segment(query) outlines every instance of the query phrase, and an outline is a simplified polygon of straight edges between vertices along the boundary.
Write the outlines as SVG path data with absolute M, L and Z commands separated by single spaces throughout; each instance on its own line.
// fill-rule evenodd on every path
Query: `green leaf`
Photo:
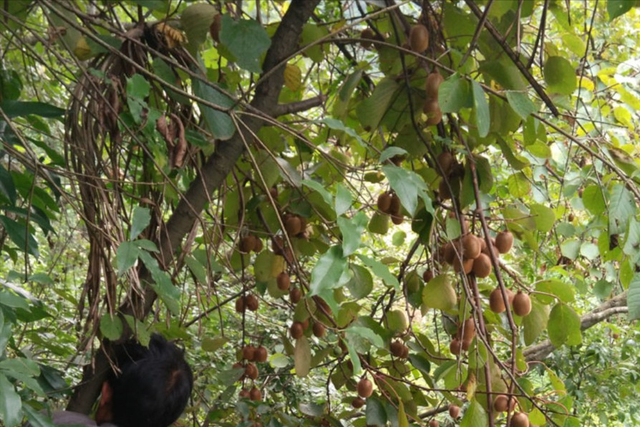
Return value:
M 392 188 L 399 197 L 402 204 L 412 217 L 414 215 L 418 204 L 418 196 L 422 197 L 425 201 L 425 206 L 431 207 L 431 201 L 426 192 L 427 187 L 422 177 L 414 172 L 392 165 L 386 165 L 381 168 L 387 177 Z
M 573 285 L 557 279 L 549 279 L 538 282 L 536 285 L 536 291 L 556 296 L 561 301 L 567 303 L 575 300 L 575 289 Z M 556 300 L 551 296 L 537 294 L 536 298 L 544 304 L 551 304 Z
M 357 117 L 365 130 L 371 130 L 376 129 L 387 111 L 388 107 L 396 92 L 400 90 L 400 86 L 396 83 L 395 79 L 389 78 L 385 78 L 378 83 L 372 94 L 358 105 L 356 109 Z
M 581 241 L 574 238 L 572 238 L 564 241 L 561 245 L 561 251 L 562 255 L 571 260 L 575 260 L 578 257 L 581 245 Z
M 227 140 L 233 136 L 235 132 L 235 126 L 231 118 L 227 113 L 199 103 L 198 105 L 203 115 L 204 120 L 208 128 L 217 140 Z M 192 78 L 192 86 L 194 95 L 207 101 L 223 109 L 228 109 L 234 106 L 234 101 L 230 98 L 207 83 L 202 81 L 198 78 Z
M 134 208 L 133 214 L 131 232 L 130 240 L 134 240 L 149 224 L 151 218 L 150 213 L 148 208 L 138 206 Z
M 403 401 L 401 399 L 398 403 L 398 427 L 409 427 L 409 424 L 408 419 L 405 412 L 404 405 Z
M 320 63 L 324 58 L 324 50 L 322 44 L 318 44 L 308 47 L 306 46 L 325 36 L 328 34 L 328 30 L 325 26 L 321 26 L 311 23 L 306 23 L 303 27 L 301 36 L 300 45 L 304 52 L 310 59 L 316 63 Z
M 387 148 L 380 154 L 379 161 L 380 163 L 384 163 L 385 161 L 390 159 L 394 157 L 395 156 L 403 156 L 408 154 L 407 150 L 404 149 L 399 147 L 393 146 Z
M 156 259 L 151 256 L 148 252 L 140 251 L 139 256 L 147 268 L 151 273 L 154 282 L 149 284 L 173 315 L 179 315 L 180 313 L 179 305 L 180 293 L 179 289 L 173 285 L 170 275 L 165 271 L 161 270 Z
M 228 342 L 229 342 L 229 338 L 220 336 L 215 337 L 205 337 L 202 342 L 201 346 L 204 351 L 209 352 L 214 352 L 221 348 Z
M 522 323 L 524 331 L 524 341 L 527 346 L 533 344 L 543 331 L 546 330 L 549 318 L 549 314 L 550 310 L 548 305 L 541 304 L 534 298 L 532 298 L 532 308 L 531 313 L 523 318 Z
M 484 92 L 480 84 L 475 79 L 472 83 L 476 125 L 478 129 L 479 136 L 484 138 L 489 134 L 491 120 L 490 115 L 489 105 Z
M 585 207 L 592 215 L 597 216 L 601 214 L 606 211 L 606 206 L 604 197 L 603 192 L 607 190 L 598 185 L 592 184 L 584 188 L 582 195 L 582 200 Z
M 276 353 L 269 356 L 269 363 L 272 367 L 277 368 L 283 368 L 288 366 L 290 362 L 289 357 L 281 353 Z
M 220 36 L 220 41 L 233 55 L 236 59 L 236 63 L 243 69 L 256 73 L 263 72 L 260 64 L 262 55 L 267 51 L 271 44 L 271 39 L 261 24 L 252 19 L 248 20 L 242 19 L 235 21 L 228 15 L 223 15 Z
M 571 95 L 577 87 L 577 79 L 574 68 L 569 61 L 562 57 L 556 56 L 552 56 L 546 61 L 544 68 L 544 78 L 548 86 L 548 90 L 551 92 L 558 93 L 564 95 Z
M 197 280 L 201 284 L 208 284 L 208 278 L 206 269 L 199 260 L 192 256 L 193 255 L 189 255 L 185 257 L 185 262 Z
M 530 164 L 526 160 L 519 157 L 516 157 L 508 143 L 499 135 L 496 140 L 509 164 L 516 170 L 520 170 L 524 168 Z
M 438 92 L 438 103 L 443 114 L 457 112 L 463 108 L 471 108 L 474 104 L 474 97 L 469 82 L 455 73 L 443 82 L 440 86 Z
M 373 289 L 373 278 L 368 269 L 356 264 L 351 264 L 349 267 L 353 274 L 352 277 L 346 285 L 349 291 L 354 298 L 359 299 L 364 298 L 370 294 Z
M 370 396 L 372 397 L 367 398 L 365 411 L 366 417 L 366 425 L 373 425 L 382 426 L 387 424 L 387 415 L 384 406 L 379 399 L 374 396 Z
M 410 354 L 409 359 L 412 365 L 421 372 L 425 375 L 429 375 L 431 366 L 431 364 L 428 359 L 421 354 Z
M 337 219 L 338 225 L 342 234 L 342 238 L 343 242 L 342 246 L 343 252 L 343 256 L 346 257 L 355 252 L 360 246 L 362 236 L 369 219 L 364 212 L 358 212 L 351 220 L 341 216 Z
M 188 6 L 183 10 L 180 18 L 181 22 L 181 26 L 184 30 L 187 37 L 189 49 L 192 54 L 197 51 L 200 45 L 205 41 L 214 17 L 218 12 L 215 6 L 205 3 L 196 3 Z
M 623 184 L 614 184 L 612 188 L 609 203 L 609 233 L 612 234 L 623 233 L 626 229 L 627 223 L 630 218 L 635 215 L 636 205 L 632 195 L 629 190 L 626 189 Z
M 371 329 L 363 326 L 356 326 L 352 325 L 344 331 L 348 333 L 354 334 L 360 337 L 365 339 L 375 346 L 379 348 L 384 348 L 384 342 L 382 338 Z
M 509 103 L 515 112 L 524 120 L 526 120 L 528 116 L 536 112 L 536 108 L 534 103 L 530 100 L 526 92 L 514 91 L 507 91 L 506 96 Z
M 0 215 L 0 220 L 5 230 L 11 239 L 16 245 L 18 249 L 25 252 L 38 257 L 39 255 L 37 242 L 34 237 L 29 231 L 28 227 L 24 224 L 16 221 L 4 215 Z
M 22 407 L 26 415 L 28 420 L 31 427 L 56 427 L 50 420 L 48 416 L 35 409 L 29 404 L 26 404 Z
M 486 427 L 488 424 L 488 417 L 486 412 L 483 407 L 477 400 L 473 399 L 471 403 L 465 412 L 463 417 L 460 423 L 460 427 Z
M 100 330 L 105 337 L 110 340 L 114 341 L 120 338 L 124 330 L 122 322 L 118 315 L 113 315 L 113 316 L 109 313 L 105 313 L 100 320 Z
M 340 216 L 341 215 L 347 212 L 353 203 L 352 193 L 342 184 L 340 182 L 336 187 L 336 196 L 335 205 L 336 215 Z
M 0 192 L 5 195 L 12 205 L 16 204 L 17 195 L 13 179 L 10 173 L 0 163 Z
M 310 295 L 320 295 L 325 291 L 340 286 L 340 279 L 347 268 L 347 260 L 343 255 L 342 246 L 333 246 L 319 258 L 311 274 Z
M 441 274 L 430 280 L 424 287 L 422 297 L 423 304 L 429 308 L 432 308 L 446 311 L 455 308 L 457 301 L 457 296 L 449 278 L 446 274 Z
M 563 303 L 559 303 L 554 306 L 551 312 L 549 319 L 548 328 L 549 338 L 551 342 L 555 347 L 559 347 L 566 343 L 568 345 L 579 345 L 582 341 L 580 324 L 580 318 L 571 307 Z
M 116 262 L 118 274 L 120 276 L 135 264 L 139 256 L 140 251 L 138 247 L 134 242 L 127 241 L 121 243 L 118 248 L 116 252 Z
M 635 273 L 630 283 L 628 291 L 627 299 L 628 311 L 628 317 L 630 321 L 632 321 L 640 318 L 640 273 Z
M 332 196 L 320 182 L 307 179 L 301 180 L 301 184 L 310 188 L 319 193 L 327 204 L 327 205 L 331 206 L 335 203 Z M 339 215 L 341 214 L 336 214 Z
M 294 363 L 296 375 L 301 378 L 306 377 L 310 371 L 311 353 L 309 342 L 305 336 L 300 337 L 302 338 L 297 339 L 294 352 Z
M 541 232 L 547 232 L 553 229 L 553 226 L 555 222 L 555 215 L 554 210 L 550 208 L 543 205 L 537 204 L 532 204 L 530 207 L 530 212 L 536 224 L 537 230 Z
M 33 115 L 48 118 L 62 117 L 65 113 L 65 110 L 47 103 L 39 102 L 11 101 L 5 101 L 0 103 L 0 110 L 4 111 L 8 118 L 20 117 L 24 116 Z
M 383 280 L 387 286 L 392 287 L 399 291 L 400 289 L 399 283 L 396 277 L 391 274 L 387 266 L 378 261 L 363 255 L 358 254 L 357 257 L 366 265 L 370 268 L 375 276 Z
M 613 21 L 616 18 L 626 13 L 630 10 L 635 6 L 636 2 L 632 0 L 607 0 L 607 10 L 609 17 L 609 21 Z
M 22 420 L 22 416 L 21 412 L 22 404 L 21 399 L 14 387 L 4 375 L 0 374 L 0 419 L 2 419 L 4 427 L 13 427 L 18 425 Z
M 528 195 L 531 190 L 531 184 L 524 173 L 520 172 L 510 175 L 507 180 L 507 184 L 509 191 L 510 195 L 516 198 L 524 197 L 524 196 Z

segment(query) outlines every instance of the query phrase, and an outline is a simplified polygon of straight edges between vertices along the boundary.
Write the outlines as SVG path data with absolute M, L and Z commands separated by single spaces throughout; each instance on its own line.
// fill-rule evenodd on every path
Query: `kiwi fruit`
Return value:
M 251 294 L 247 296 L 246 295 L 246 300 L 245 305 L 246 303 L 246 308 L 250 310 L 251 311 L 256 311 L 259 307 L 259 302 L 256 296 L 252 294 Z
M 429 33 L 426 27 L 420 24 L 419 24 L 412 27 L 410 32 L 409 39 L 409 44 L 411 48 L 414 52 L 421 53 L 427 49 L 429 45 Z
M 530 425 L 529 419 L 527 415 L 527 414 L 520 412 L 516 412 L 512 417 L 509 424 L 509 427 L 529 427 Z
M 399 215 L 401 210 L 401 205 L 400 198 L 394 193 L 393 192 L 390 196 L 391 198 L 390 205 L 388 213 L 392 215 Z
M 289 294 L 289 298 L 291 303 L 296 304 L 301 300 L 302 294 L 299 288 L 294 288 L 290 290 Z
M 272 249 L 275 255 L 282 255 L 284 247 L 284 242 L 282 236 L 274 236 L 272 240 Z
M 246 306 L 245 296 L 241 296 L 237 298 L 235 302 L 235 308 L 236 312 L 241 313 L 245 312 Z
M 461 348 L 464 351 L 468 351 L 471 346 L 473 339 L 466 339 L 466 338 L 462 341 Z
M 476 259 L 480 255 L 481 251 L 481 245 L 478 238 L 472 234 L 468 234 L 463 237 L 461 242 L 463 255 L 465 258 L 472 259 Z
M 460 415 L 460 407 L 456 405 L 452 404 L 450 404 L 449 407 L 449 414 L 454 420 L 458 418 Z
M 301 322 L 303 330 L 307 330 L 309 326 L 310 322 L 310 321 L 308 317 Z
M 278 191 L 277 187 L 274 186 L 269 189 L 270 196 L 274 199 L 277 199 L 278 195 Z
M 281 272 L 277 277 L 276 280 L 278 289 L 285 291 L 289 289 L 290 285 L 291 284 L 289 275 L 285 272 Z
M 399 215 L 392 215 L 391 218 L 392 222 L 396 225 L 398 225 L 402 224 L 404 220 L 404 216 L 401 214 L 397 214 Z
M 245 399 L 249 399 L 249 390 L 243 388 L 239 393 L 239 398 Z
M 351 401 L 353 402 L 351 403 L 353 408 L 356 409 L 362 408 L 365 404 L 365 400 L 359 397 L 357 397 Z
M 260 346 L 255 349 L 255 361 L 258 362 L 263 363 L 267 361 L 268 355 L 267 349 L 263 346 Z
M 474 262 L 474 260 L 472 259 L 460 258 L 456 256 L 453 261 L 453 268 L 456 273 L 458 273 L 462 271 L 465 274 L 470 274 L 472 270 Z
M 404 345 L 401 341 L 393 341 L 390 345 L 390 350 L 391 354 L 397 357 L 401 357 L 403 353 L 403 349 Z
M 292 247 L 286 247 L 282 250 L 282 254 L 281 254 L 285 260 L 288 264 L 292 264 L 293 260 L 293 252 L 291 248 Z
M 253 235 L 249 234 L 240 239 L 239 248 L 240 252 L 244 253 L 248 253 L 252 251 L 254 251 L 257 239 Z
M 285 228 L 287 232 L 290 236 L 294 236 L 298 234 L 302 231 L 302 226 L 301 222 L 300 217 L 294 215 L 290 215 L 285 220 Z
M 492 271 L 492 267 L 490 258 L 485 254 L 481 253 L 474 261 L 472 270 L 476 277 L 481 278 L 485 278 L 489 276 Z
M 358 382 L 357 387 L 357 391 L 359 396 L 363 398 L 367 398 L 371 396 L 373 392 L 373 386 L 372 382 L 368 379 L 367 378 L 363 378 Z
M 527 316 L 531 312 L 532 306 L 530 297 L 526 294 L 520 291 L 519 290 L 514 297 L 512 302 L 513 308 L 515 314 L 521 317 Z
M 261 253 L 264 247 L 262 240 L 257 237 L 255 237 L 255 242 L 254 249 L 253 249 L 255 253 Z
M 319 338 L 320 338 L 324 337 L 326 333 L 326 329 L 324 325 L 322 323 L 318 322 L 314 322 L 312 329 L 313 335 Z
M 474 319 L 470 317 L 464 321 L 461 330 L 461 338 L 465 340 L 471 340 L 475 337 L 476 333 L 476 326 L 475 321 Z
M 361 39 L 360 43 L 363 48 L 368 49 L 372 46 L 371 40 L 375 39 L 376 35 L 374 31 L 370 28 L 366 28 L 361 31 L 360 35 L 360 39 Z
M 222 15 L 218 13 L 213 18 L 212 24 L 211 24 L 209 29 L 212 39 L 218 43 L 220 42 L 219 36 L 221 29 L 221 27 Z
M 452 242 L 447 242 L 444 246 L 442 250 L 444 257 L 445 262 L 451 265 L 452 265 L 454 260 L 456 257 L 456 251 L 454 246 Z
M 423 279 L 425 283 L 428 283 L 434 277 L 434 273 L 433 270 L 429 269 L 428 269 L 423 272 Z
M 429 422 L 429 427 L 439 427 L 439 422 L 435 419 L 431 419 Z
M 392 198 L 390 194 L 386 192 L 379 194 L 377 201 L 377 206 L 380 211 L 384 213 L 389 213 L 389 212 L 391 205 L 391 200 Z
M 242 352 L 243 359 L 250 361 L 256 360 L 255 359 L 256 348 L 255 347 L 251 345 L 246 345 L 248 346 L 243 347 Z
M 400 358 L 405 359 L 407 359 L 409 355 L 409 347 L 403 344 L 402 351 Z
M 304 328 L 302 323 L 300 322 L 294 322 L 290 328 L 290 334 L 293 339 L 298 339 L 302 337 L 304 333 Z
M 507 231 L 502 232 L 498 233 L 495 239 L 495 246 L 500 254 L 505 254 L 509 252 L 513 245 L 514 240 L 512 232 Z
M 254 364 L 250 363 L 246 365 L 245 370 L 245 376 L 253 380 L 255 380 L 258 376 L 259 372 L 257 368 Z
M 435 71 L 428 75 L 425 86 L 426 94 L 427 98 L 434 99 L 438 99 L 438 92 L 440 84 L 444 81 L 443 77 L 439 72 Z
M 499 314 L 505 311 L 507 305 L 504 300 L 500 287 L 496 287 L 491 293 L 489 299 L 490 308 L 494 313 Z
M 454 157 L 451 153 L 447 151 L 443 151 L 437 156 L 436 161 L 439 166 L 437 172 L 443 176 L 448 176 L 450 172 L 455 161 Z
M 495 411 L 500 412 L 505 412 L 509 411 L 510 412 L 514 410 L 516 405 L 517 401 L 514 397 L 510 397 L 506 395 L 500 395 L 496 396 L 494 400 L 493 407 Z
M 437 99 L 427 99 L 423 106 L 423 111 L 427 116 L 427 120 L 426 125 L 431 126 L 436 125 L 441 122 L 443 115 L 441 110 Z
M 250 399 L 254 401 L 261 401 L 262 399 L 262 395 L 261 390 L 254 386 L 250 391 L 249 394 Z
M 461 353 L 462 349 L 462 343 L 459 339 L 455 338 L 453 338 L 449 346 L 450 352 L 454 355 L 458 355 Z
M 493 250 L 494 255 L 497 257 L 499 256 L 499 252 L 495 249 L 495 238 L 491 237 L 493 238 L 490 238 L 491 247 Z M 488 256 L 490 256 L 489 248 L 486 243 L 486 241 L 485 240 L 485 244 L 482 249 L 482 253 L 483 253 Z
M 450 186 L 447 182 L 446 179 L 442 179 L 439 184 L 438 189 L 438 193 L 440 197 L 440 199 L 444 201 L 452 199 L 452 196 Z

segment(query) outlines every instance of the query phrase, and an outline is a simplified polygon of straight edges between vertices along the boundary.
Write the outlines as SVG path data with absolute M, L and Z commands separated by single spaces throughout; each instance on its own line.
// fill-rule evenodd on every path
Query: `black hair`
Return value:
M 167 427 L 179 418 L 186 406 L 193 387 L 193 373 L 184 358 L 184 351 L 158 334 L 152 334 L 148 348 L 134 341 L 126 342 L 118 353 L 117 362 L 120 373 L 112 372 L 108 379 L 112 392 L 112 423 L 120 427 Z

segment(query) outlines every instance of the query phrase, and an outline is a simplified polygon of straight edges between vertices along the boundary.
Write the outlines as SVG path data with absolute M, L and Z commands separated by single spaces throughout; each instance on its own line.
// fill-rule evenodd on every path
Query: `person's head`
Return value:
M 184 359 L 183 351 L 160 335 L 154 334 L 151 338 L 148 348 L 132 341 L 125 344 L 118 353 L 117 362 L 120 373 L 112 372 L 103 386 L 102 396 L 96 418 L 97 423 L 110 422 L 120 427 L 166 427 L 176 421 L 183 411 L 189 399 L 193 384 L 193 377 L 191 369 Z

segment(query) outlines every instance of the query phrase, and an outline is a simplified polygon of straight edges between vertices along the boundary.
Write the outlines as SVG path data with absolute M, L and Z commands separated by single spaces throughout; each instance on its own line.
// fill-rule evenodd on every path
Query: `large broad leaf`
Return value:
M 333 246 L 319 258 L 311 274 L 310 295 L 322 295 L 327 290 L 333 289 L 341 285 L 340 280 L 347 268 L 347 259 L 343 256 L 342 246 Z
M 544 68 L 544 78 L 548 86 L 548 91 L 570 96 L 577 87 L 577 80 L 574 68 L 569 61 L 562 57 L 556 56 L 552 56 L 546 61 Z
M 354 275 L 346 285 L 353 297 L 357 299 L 363 298 L 369 295 L 373 289 L 373 278 L 368 269 L 356 264 L 351 264 L 350 269 Z
M 255 20 L 248 20 L 242 19 L 235 22 L 229 15 L 223 15 L 222 20 L 222 26 L 220 34 L 220 41 L 233 55 L 236 59 L 236 63 L 243 69 L 256 73 L 263 72 L 260 63 L 262 56 L 271 45 L 271 41 L 265 29 Z
M 387 415 L 383 404 L 376 397 L 372 396 L 367 398 L 365 411 L 366 417 L 366 421 L 367 425 L 380 425 L 378 426 L 386 425 L 387 421 Z
M 147 251 L 139 251 L 139 256 L 145 265 L 146 268 L 151 272 L 154 283 L 149 284 L 154 290 L 160 299 L 162 300 L 173 315 L 179 315 L 180 311 L 179 306 L 180 292 L 178 288 L 174 286 L 170 276 L 167 272 L 160 269 L 159 265 L 156 259 L 151 256 Z
M 125 272 L 135 264 L 138 258 L 140 250 L 137 245 L 133 242 L 127 241 L 120 244 L 116 252 L 116 263 L 117 267 L 118 275 L 121 275 Z
M 14 387 L 4 375 L 0 374 L 0 419 L 3 421 L 3 425 L 7 427 L 12 427 L 18 425 L 22 420 L 21 410 L 22 404 L 21 399 Z
M 14 243 L 15 243 L 19 250 L 23 251 L 38 257 L 39 255 L 37 242 L 32 234 L 31 234 L 27 225 L 16 221 L 4 215 L 0 215 L 0 220 L 6 232 Z
M 405 412 L 404 405 L 403 401 L 401 399 L 398 404 L 398 427 L 409 427 L 409 424 L 407 416 Z
M 123 331 L 123 325 L 121 320 L 119 316 L 106 313 L 100 318 L 100 330 L 105 337 L 110 340 L 114 341 L 118 339 L 122 335 Z
M 401 88 L 395 80 L 396 79 L 386 78 L 379 82 L 374 91 L 369 97 L 359 104 L 356 110 L 357 116 L 363 127 L 371 130 L 377 128 L 394 96 L 394 94 Z
M 554 306 L 551 312 L 549 319 L 548 328 L 549 338 L 554 346 L 559 347 L 566 343 L 568 345 L 579 345 L 582 341 L 580 325 L 581 326 L 580 318 L 571 307 L 563 303 L 559 303 Z
M 235 126 L 230 116 L 226 113 L 204 105 L 198 104 L 201 110 L 206 124 L 208 128 L 215 138 L 221 140 L 226 140 L 232 137 L 235 132 Z M 219 91 L 199 79 L 194 78 L 192 83 L 194 95 L 222 108 L 231 108 L 234 104 L 233 100 Z
M 430 280 L 423 289 L 422 299 L 424 304 L 429 308 L 444 310 L 450 310 L 455 307 L 457 300 L 455 289 L 454 289 L 448 276 L 444 274 L 441 274 Z
M 575 297 L 575 290 L 574 286 L 570 284 L 557 279 L 549 279 L 538 282 L 536 285 L 536 291 L 541 293 L 536 295 L 536 298 L 545 304 L 549 304 L 553 303 L 555 299 L 550 295 L 556 296 L 561 301 L 566 303 L 574 301 Z
M 395 276 L 391 274 L 387 266 L 378 261 L 363 255 L 357 255 L 360 260 L 371 269 L 375 276 L 383 280 L 386 285 L 390 287 L 394 287 L 398 292 L 400 289 L 399 282 Z
M 414 216 L 418 203 L 418 196 L 424 200 L 426 209 L 431 212 L 433 211 L 432 205 L 430 197 L 426 193 L 427 187 L 422 177 L 414 172 L 392 165 L 386 165 L 381 168 L 387 177 L 392 188 L 398 196 L 402 204 L 411 216 Z
M 460 424 L 461 427 L 486 427 L 488 424 L 488 419 L 487 414 L 483 406 L 474 399 L 473 399 L 471 403 L 465 412 Z
M 300 337 L 302 338 L 297 339 L 294 352 L 294 363 L 296 375 L 299 377 L 306 377 L 310 371 L 311 353 L 309 342 L 305 336 Z
M 486 98 L 484 91 L 479 83 L 475 79 L 472 83 L 476 125 L 480 137 L 486 137 L 489 132 L 491 120 L 490 119 L 490 113 L 489 104 Z
M 636 4 L 636 2 L 629 0 L 607 0 L 607 11 L 609 16 L 609 20 L 612 21 L 616 18 L 626 13 L 633 8 Z
M 640 318 L 640 273 L 635 273 L 630 283 L 627 296 L 628 314 L 629 320 L 635 320 Z
M 526 92 L 514 91 L 507 91 L 506 94 L 507 99 L 510 105 L 513 109 L 523 120 L 527 119 L 529 115 L 533 114 L 537 110 L 535 105 L 529 98 Z
M 9 101 L 5 101 L 0 104 L 0 109 L 10 118 L 31 115 L 35 115 L 48 118 L 64 116 L 65 110 L 47 103 L 39 102 Z
M 582 195 L 582 200 L 585 207 L 592 215 L 597 216 L 603 213 L 606 209 L 606 204 L 605 199 L 603 193 L 607 190 L 598 185 L 592 184 L 584 188 Z
M 623 184 L 615 184 L 611 190 L 611 193 L 609 203 L 609 233 L 612 234 L 622 233 L 626 230 L 628 219 L 635 215 L 636 204 L 630 191 L 625 188 Z
M 543 232 L 547 232 L 551 230 L 555 222 L 555 215 L 554 210 L 546 206 L 539 204 L 532 204 L 530 207 L 530 212 L 536 224 L 537 230 Z
M 546 328 L 549 320 L 549 307 L 540 303 L 534 298 L 532 301 L 532 309 L 529 315 L 524 317 L 522 322 L 524 331 L 524 340 L 526 345 L 532 345 L 535 341 Z
M 342 243 L 343 252 L 343 256 L 347 257 L 356 251 L 360 245 L 362 236 L 369 219 L 364 212 L 360 212 L 350 219 L 343 217 L 339 217 L 337 221 L 342 235 L 343 245 Z
M 137 206 L 134 210 L 133 214 L 130 239 L 132 240 L 136 238 L 149 224 L 151 218 L 150 213 L 148 208 L 141 207 Z
M 454 113 L 463 108 L 471 108 L 474 104 L 474 97 L 469 83 L 467 80 L 463 79 L 457 74 L 453 74 L 440 85 L 438 92 L 438 102 L 442 113 Z
M 189 49 L 193 54 L 205 40 L 209 31 L 211 25 L 215 16 L 218 12 L 214 5 L 204 3 L 196 3 L 188 6 L 182 11 L 181 20 L 182 27 L 187 35 Z

